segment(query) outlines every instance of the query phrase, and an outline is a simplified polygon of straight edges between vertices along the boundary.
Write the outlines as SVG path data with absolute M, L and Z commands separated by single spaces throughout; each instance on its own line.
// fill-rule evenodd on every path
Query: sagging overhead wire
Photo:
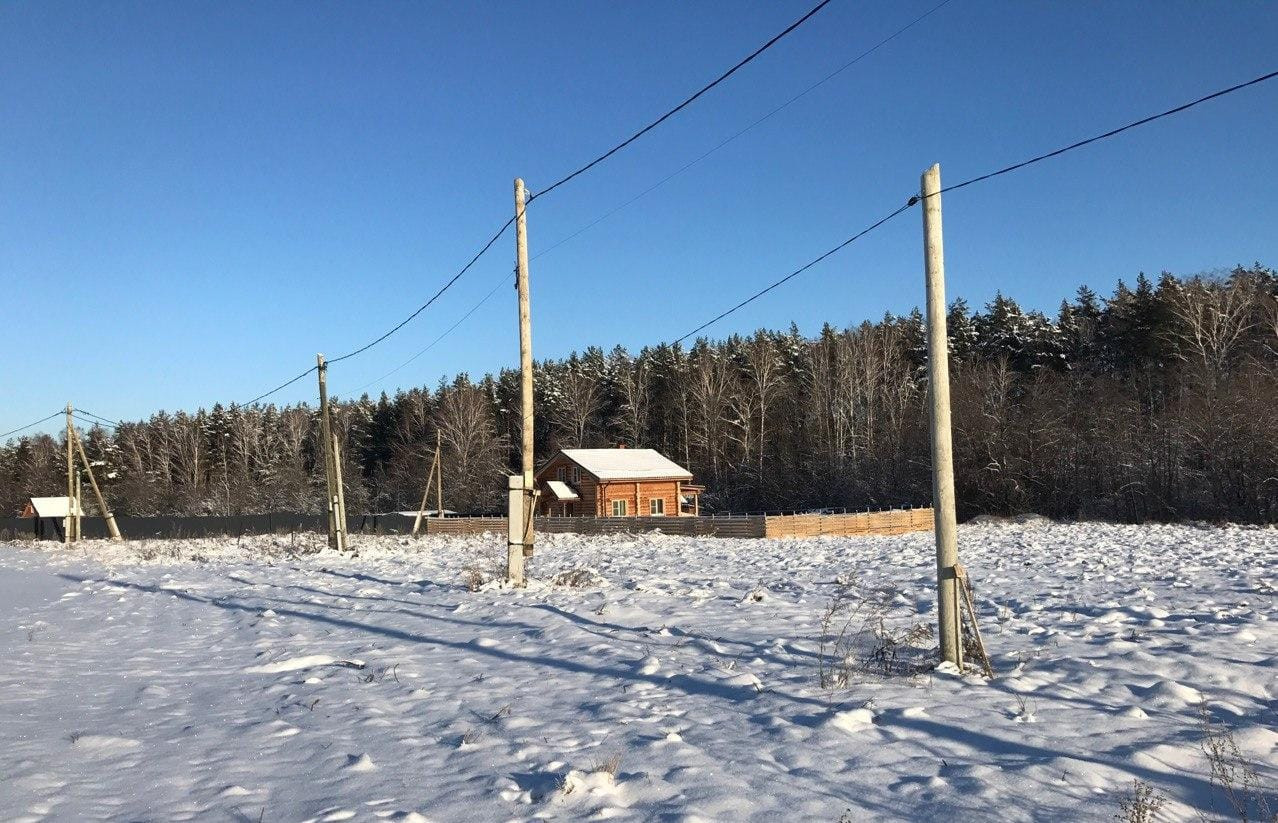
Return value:
M 1066 146 L 1008 166 L 941 189 L 937 194 L 942 194 L 953 191 L 1009 173 L 1039 162 L 1117 135 L 1129 130 L 1184 111 L 1206 102 L 1272 79 L 1278 76 L 1277 70 L 1245 82 L 1211 93 L 1192 101 L 1167 110 L 1132 122 L 1110 131 L 1087 138 Z
M 48 416 L 16 428 L 0 435 L 0 440 L 4 439 L 57 417 L 66 413 L 64 408 L 59 410 Z
M 860 62 L 937 12 L 953 0 L 943 0 L 936 5 L 825 76 L 695 158 L 641 191 L 621 204 L 613 208 L 534 255 L 534 260 L 558 248 L 611 217 L 623 211 L 644 197 L 695 166 L 728 145 Z
M 847 246 L 885 224 L 917 203 L 918 197 L 911 197 L 904 205 L 858 232 L 814 259 L 750 296 L 674 341 L 676 345 L 740 309 L 806 271 Z
M 629 137 L 579 168 L 529 197 L 529 202 L 547 194 L 589 170 L 628 146 L 663 123 L 738 71 L 806 22 L 829 4 L 832 0 L 822 0 L 804 15 L 733 66 L 680 103 L 657 118 Z
M 87 410 L 80 408 L 74 408 L 73 412 L 85 415 L 107 425 L 114 427 L 119 426 L 119 422 L 95 414 Z
M 117 424 L 107 422 L 82 416 L 78 411 L 73 411 L 73 418 L 86 425 L 91 428 L 97 426 L 105 426 L 113 430 L 117 428 Z
M 806 22 L 832 1 L 822 0 L 816 6 L 718 77 L 625 140 L 539 192 L 529 196 L 527 202 L 531 203 L 535 198 L 548 193 L 584 173 L 631 144 L 673 116 L 762 54 L 782 39 Z M 329 364 L 337 363 L 367 351 L 396 333 L 428 308 L 467 272 L 496 242 L 516 220 L 512 216 L 471 259 L 433 295 L 401 322 L 370 342 L 342 355 L 328 359 Z M 260 401 L 299 381 L 317 369 L 313 367 L 242 404 L 248 406 Z
M 1134 121 L 1122 126 L 1031 158 L 941 189 L 938 194 L 954 191 L 1021 169 L 1044 160 L 1060 156 L 1068 152 L 1118 135 L 1129 130 L 1184 111 L 1204 103 L 1278 77 L 1278 71 L 1273 71 L 1250 80 L 1205 95 L 1194 100 Z M 920 194 L 911 196 L 903 206 L 867 227 L 815 259 L 762 289 L 679 338 L 674 343 L 682 342 L 785 283 L 884 224 L 919 202 Z

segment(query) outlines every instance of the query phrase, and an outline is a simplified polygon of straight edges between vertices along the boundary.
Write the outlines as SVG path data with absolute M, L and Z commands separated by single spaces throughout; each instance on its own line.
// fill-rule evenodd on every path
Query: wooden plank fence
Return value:
M 932 528 L 932 508 L 917 508 L 841 514 L 727 515 L 691 517 L 536 517 L 535 528 L 540 533 L 613 534 L 659 531 L 671 535 L 735 538 L 788 538 L 827 536 L 891 535 Z M 272 514 L 266 515 L 183 517 L 118 517 L 126 538 L 167 538 L 224 535 L 286 533 L 293 531 L 324 531 L 323 515 Z M 497 516 L 424 518 L 423 529 L 426 534 L 470 535 L 488 532 L 506 534 L 506 517 Z M 367 515 L 349 522 L 352 533 L 408 534 L 414 518 L 397 514 Z M 29 535 L 57 540 L 57 530 L 51 527 L 40 535 L 37 519 L 0 518 L 0 540 Z M 84 537 L 106 537 L 106 527 L 100 518 L 85 517 Z
M 537 517 L 534 524 L 536 531 L 543 533 L 615 534 L 658 531 L 672 535 L 738 538 L 895 535 L 914 531 L 931 530 L 933 522 L 932 508 L 915 508 L 856 513 L 771 515 L 733 515 L 690 517 Z M 506 517 L 449 517 L 444 519 L 428 518 L 422 522 L 426 534 L 476 534 L 485 532 L 506 533 Z

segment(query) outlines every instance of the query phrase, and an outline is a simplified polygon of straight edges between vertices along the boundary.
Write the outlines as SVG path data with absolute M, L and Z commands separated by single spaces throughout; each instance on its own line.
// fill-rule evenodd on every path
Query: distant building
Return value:
M 699 496 L 704 489 L 692 483 L 693 477 L 690 472 L 652 449 L 630 449 L 622 447 L 605 449 L 565 449 L 558 452 L 536 475 L 537 486 L 541 493 L 538 500 L 539 513 L 543 515 L 619 517 L 624 516 L 691 516 L 699 514 Z
M 65 496 L 55 497 L 32 497 L 23 507 L 20 517 L 33 519 L 33 533 L 38 537 L 42 538 L 54 533 L 61 540 L 63 533 L 64 521 L 70 512 L 74 514 L 75 505 L 71 499 Z

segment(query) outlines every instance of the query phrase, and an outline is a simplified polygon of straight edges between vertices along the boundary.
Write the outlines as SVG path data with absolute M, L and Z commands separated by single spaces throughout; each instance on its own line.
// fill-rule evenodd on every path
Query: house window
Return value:
M 612 503 L 612 516 L 617 517 L 622 517 L 627 516 L 627 500 L 614 500 Z
M 572 482 L 576 484 L 580 483 L 580 468 L 575 465 L 572 469 Z
M 556 471 L 556 479 L 561 482 L 564 482 L 566 479 L 566 467 L 562 466 L 559 466 Z
M 650 511 L 651 515 L 664 515 L 664 498 L 652 498 L 650 501 Z

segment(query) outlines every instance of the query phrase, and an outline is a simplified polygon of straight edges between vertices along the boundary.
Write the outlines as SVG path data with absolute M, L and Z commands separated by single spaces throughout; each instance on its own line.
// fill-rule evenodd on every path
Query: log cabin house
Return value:
M 599 449 L 563 449 L 556 453 L 536 475 L 539 514 L 554 516 L 586 516 L 609 517 L 642 516 L 695 516 L 699 514 L 699 496 L 704 489 L 692 483 L 693 477 L 690 472 L 652 449 L 630 449 L 623 447 Z

